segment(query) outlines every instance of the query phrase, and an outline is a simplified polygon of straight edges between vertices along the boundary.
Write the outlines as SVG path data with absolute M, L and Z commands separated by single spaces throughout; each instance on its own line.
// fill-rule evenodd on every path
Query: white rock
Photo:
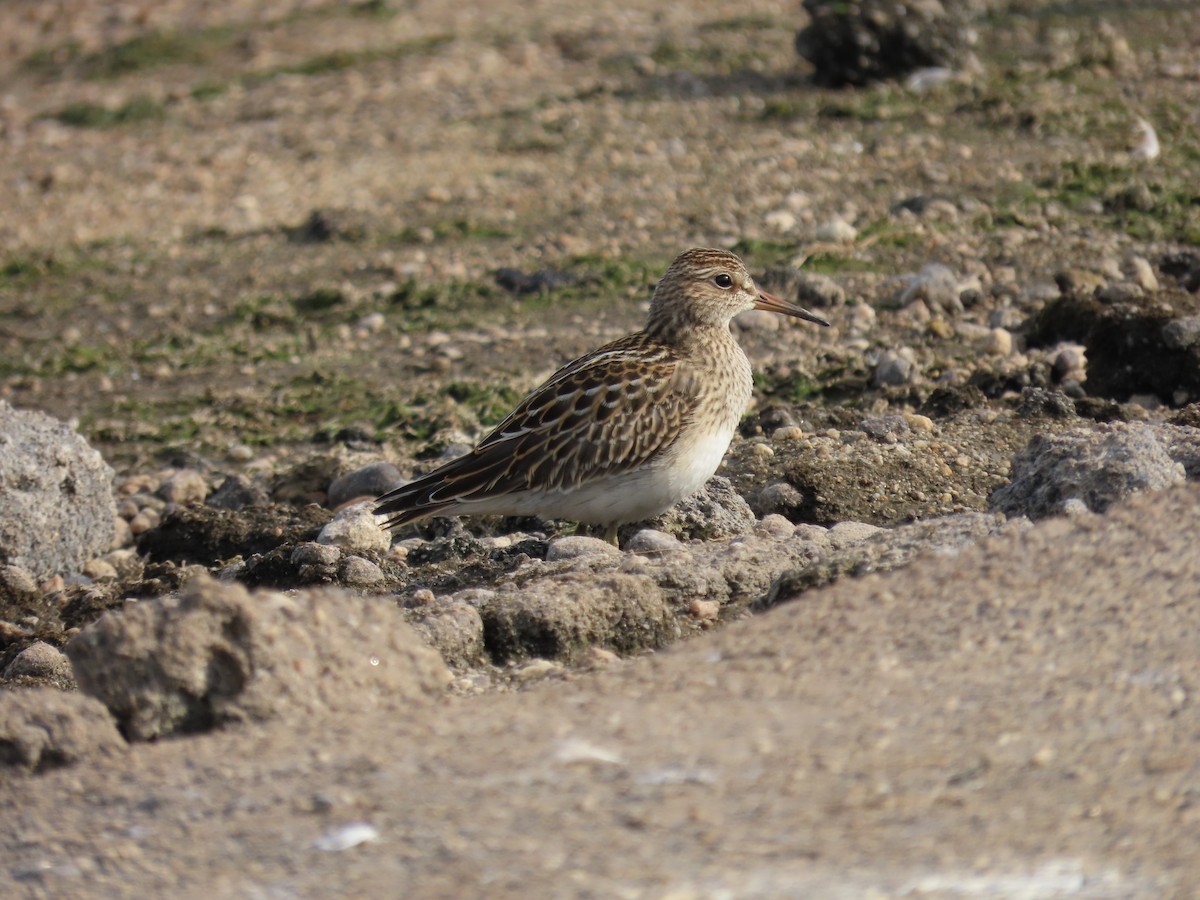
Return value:
M 391 535 L 380 527 L 371 511 L 372 504 L 368 502 L 347 507 L 339 512 L 321 531 L 316 539 L 318 543 L 334 545 L 350 552 L 371 552 L 384 553 L 391 547 Z
M 833 243 L 851 243 L 857 238 L 857 229 L 851 224 L 840 218 L 835 218 L 821 224 L 817 227 L 815 236 L 818 241 Z

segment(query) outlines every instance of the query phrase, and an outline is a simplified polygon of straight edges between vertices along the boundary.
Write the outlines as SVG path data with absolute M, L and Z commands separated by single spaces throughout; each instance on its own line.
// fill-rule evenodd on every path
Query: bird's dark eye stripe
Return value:
M 714 277 L 714 282 L 718 287 L 725 288 L 730 288 L 733 284 L 733 278 L 728 274 L 722 273 Z

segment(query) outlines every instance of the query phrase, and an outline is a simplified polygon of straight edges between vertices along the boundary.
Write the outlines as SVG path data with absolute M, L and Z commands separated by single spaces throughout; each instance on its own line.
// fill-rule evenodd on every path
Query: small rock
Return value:
M 127 746 L 108 712 L 100 702 L 88 696 L 46 687 L 33 687 L 0 692 L 0 766 L 17 766 L 37 771 L 72 764 L 89 757 L 114 755 L 123 752 Z
M 335 545 L 350 553 L 385 553 L 391 545 L 391 534 L 379 527 L 371 511 L 372 503 L 363 503 L 343 509 L 327 524 L 323 527 L 317 538 L 318 543 Z
M 345 584 L 357 587 L 366 587 L 379 584 L 386 580 L 384 572 L 377 564 L 358 556 L 351 555 L 344 557 L 338 568 L 337 576 L 339 581 Z
M 550 542 L 547 548 L 546 561 L 551 562 L 588 557 L 603 556 L 617 557 L 621 551 L 612 544 L 600 538 L 581 535 L 573 535 L 558 538 Z
M 912 380 L 915 373 L 915 365 L 909 358 L 895 351 L 887 350 L 880 356 L 872 377 L 872 383 L 873 387 L 896 386 L 907 384 Z
M 780 540 L 788 539 L 794 535 L 794 524 L 782 514 L 772 513 L 764 516 L 759 525 L 757 532 L 773 539 Z
M 133 533 L 129 523 L 126 519 L 119 515 L 114 517 L 114 531 L 112 543 L 110 549 L 120 549 L 128 546 L 133 543 Z
M 495 272 L 495 281 L 501 288 L 518 295 L 546 293 L 574 285 L 579 280 L 573 273 L 544 269 L 529 274 L 513 268 L 501 268 Z
M 765 516 L 770 515 L 779 515 L 791 520 L 799 518 L 804 505 L 804 496 L 796 487 L 785 481 L 779 481 L 767 485 L 759 491 L 755 499 L 757 510 Z
M 902 307 L 922 300 L 930 309 L 936 309 L 948 314 L 956 314 L 965 311 L 961 299 L 960 281 L 958 275 L 944 265 L 934 263 L 927 265 L 911 278 L 899 297 L 898 301 Z
M 1014 347 L 1013 333 L 1003 328 L 994 328 L 989 331 L 984 347 L 986 353 L 994 355 L 1005 356 L 1012 355 Z
M 701 621 L 714 621 L 719 617 L 720 609 L 720 605 L 717 601 L 705 600 L 693 600 L 688 605 L 688 612 L 694 618 Z
M 328 507 L 336 509 L 348 501 L 362 497 L 378 497 L 395 487 L 404 480 L 399 470 L 392 464 L 385 461 L 376 461 L 349 472 L 335 479 L 328 487 Z
M 341 559 L 342 553 L 338 547 L 314 542 L 304 542 L 296 545 L 290 557 L 291 564 L 298 566 L 333 566 Z
M 94 448 L 70 427 L 40 412 L 15 408 L 0 398 L 0 561 L 27 569 L 37 579 L 78 571 L 85 561 L 109 550 L 113 542 L 113 524 L 116 513 L 113 491 L 113 471 Z
M 1131 273 L 1131 280 L 1147 293 L 1153 293 L 1159 290 L 1159 282 L 1152 266 L 1148 260 L 1140 256 L 1133 256 L 1128 260 Z
M 7 679 L 14 679 L 23 677 L 56 682 L 61 685 L 68 686 L 75 684 L 69 660 L 60 650 L 42 641 L 36 641 L 23 650 L 7 665 L 2 676 Z
M 1117 281 L 1098 288 L 1095 292 L 1095 298 L 1102 303 L 1111 304 L 1129 304 L 1136 303 L 1145 297 L 1143 289 L 1133 282 Z
M 837 523 L 829 529 L 825 535 L 835 549 L 840 549 L 864 541 L 883 530 L 877 526 L 862 522 L 845 521 Z
M 386 324 L 386 318 L 382 312 L 374 312 L 364 316 L 358 320 L 355 326 L 355 335 L 364 336 L 377 333 L 383 330 Z
M 857 237 L 857 229 L 851 224 L 840 218 L 834 218 L 819 225 L 816 230 L 815 237 L 817 241 L 829 243 L 853 243 Z
M 265 489 L 242 475 L 235 475 L 226 478 L 221 484 L 207 499 L 207 505 L 219 509 L 236 510 L 269 505 L 270 499 Z
M 517 670 L 515 674 L 516 680 L 521 683 L 527 683 L 562 673 L 564 669 L 562 664 L 546 659 L 533 659 Z
M 1183 350 L 1200 345 L 1200 316 L 1190 316 L 1172 320 L 1162 327 L 1162 338 L 1165 345 L 1173 349 Z
M 0 596 L 19 597 L 23 595 L 32 595 L 39 592 L 38 582 L 31 572 L 19 566 L 13 565 L 0 564 Z
M 202 475 L 197 471 L 190 469 L 181 469 L 163 482 L 158 491 L 159 496 L 169 502 L 183 504 L 203 502 L 208 493 L 208 487 Z
M 643 554 L 656 554 L 683 550 L 684 546 L 676 536 L 653 529 L 644 528 L 632 536 L 625 544 L 623 549 L 629 552 Z
M 149 531 L 160 524 L 160 517 L 156 510 L 150 509 L 144 509 L 137 514 L 133 519 L 129 521 L 129 526 L 133 535 L 137 536 Z
M 114 566 L 102 559 L 94 559 L 87 562 L 82 569 L 82 573 L 94 581 L 107 580 L 116 580 L 119 576 Z
M 803 429 L 799 425 L 782 426 L 771 433 L 771 439 L 776 442 L 795 441 L 803 439 L 804 435 Z

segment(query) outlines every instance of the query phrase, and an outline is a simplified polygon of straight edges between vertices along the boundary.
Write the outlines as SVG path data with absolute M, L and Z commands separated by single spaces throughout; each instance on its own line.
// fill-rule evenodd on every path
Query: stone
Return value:
M 67 689 L 75 685 L 69 660 L 61 651 L 49 644 L 42 641 L 35 641 L 15 656 L 3 671 L 3 677 L 8 680 L 23 678 L 52 682 L 57 686 Z
M 72 428 L 38 411 L 16 409 L 0 399 L 0 564 L 16 565 L 29 571 L 37 580 L 78 572 L 85 562 L 109 550 L 113 543 L 116 509 L 113 491 L 113 472 L 98 453 Z
M 893 386 L 900 386 L 911 382 L 915 374 L 915 365 L 907 356 L 895 351 L 887 350 L 880 357 L 876 365 L 872 378 L 872 386 L 876 387 Z
M 572 535 L 558 538 L 550 542 L 547 549 L 546 561 L 550 562 L 591 557 L 615 557 L 620 554 L 620 550 L 608 542 L 600 538 L 581 535 Z
M 15 766 L 37 771 L 69 765 L 91 757 L 116 755 L 126 750 L 127 746 L 104 705 L 90 697 L 49 687 L 32 687 L 0 692 L 0 766 Z
M 354 587 L 367 587 L 380 584 L 386 580 L 385 572 L 375 563 L 359 556 L 351 555 L 342 559 L 337 570 L 337 578 L 339 582 Z
M 350 553 L 386 553 L 391 545 L 391 534 L 380 527 L 371 511 L 373 503 L 363 503 L 348 507 L 342 510 L 323 528 L 316 538 L 318 543 L 335 545 Z
M 736 492 L 728 479 L 722 476 L 714 476 L 694 495 L 681 501 L 665 513 L 652 519 L 622 528 L 620 533 L 623 540 L 645 526 L 675 535 L 680 538 L 710 540 L 732 537 L 750 531 L 755 524 L 755 517 L 747 502 Z
M 335 479 L 329 486 L 327 505 L 335 509 L 352 500 L 363 497 L 375 498 L 395 487 L 404 480 L 400 472 L 392 463 L 384 461 L 376 461 L 351 471 Z
M 448 665 L 461 668 L 478 663 L 484 656 L 484 630 L 483 621 L 476 604 L 463 597 L 466 591 L 446 598 L 438 598 L 431 602 L 405 611 L 408 622 L 441 656 Z
M 442 661 L 400 617 L 392 604 L 327 588 L 292 593 L 256 592 L 201 576 L 191 579 L 179 594 L 148 600 L 110 611 L 80 633 L 65 647 L 81 691 L 102 701 L 130 740 L 147 740 L 172 733 L 203 731 L 229 723 L 267 720 L 288 715 L 307 715 L 348 708 L 366 710 L 398 701 L 415 704 L 438 695 L 452 677 Z
M 208 485 L 200 473 L 192 469 L 181 469 L 166 479 L 159 488 L 158 495 L 169 502 L 184 504 L 203 502 L 208 494 Z
M 257 506 L 267 506 L 270 500 L 267 490 L 242 475 L 234 475 L 226 478 L 221 484 L 206 500 L 208 506 L 219 509 L 236 510 Z
M 648 576 L 619 573 L 596 574 L 571 572 L 559 577 L 534 580 L 518 588 L 505 584 L 481 610 L 486 647 L 496 662 L 534 657 L 570 662 L 582 657 L 593 644 L 624 654 L 660 647 L 679 637 L 679 627 L 658 586 Z
M 803 7 L 810 17 L 809 22 L 796 36 L 795 45 L 798 54 L 813 64 L 816 84 L 829 87 L 862 86 L 879 80 L 903 78 L 918 70 L 937 67 L 956 68 L 967 62 L 973 35 L 967 20 L 967 3 L 943 3 L 938 0 L 861 0 L 851 3 L 828 0 L 804 0 Z
M 1075 429 L 1056 434 L 1038 434 L 1012 459 L 1010 484 L 994 490 L 989 499 L 989 508 L 1009 516 L 1023 515 L 1035 520 L 1063 513 L 1065 502 L 1080 500 L 1093 512 L 1102 513 L 1115 502 L 1138 492 L 1163 488 L 1185 480 L 1185 467 L 1172 459 L 1153 427 L 1144 424 L 1112 423 L 1093 429 Z
M 658 554 L 683 550 L 684 546 L 676 536 L 650 528 L 644 528 L 635 533 L 626 543 L 623 549 L 629 552 L 640 554 Z
M 965 311 L 962 302 L 959 276 L 946 266 L 934 263 L 927 265 L 910 278 L 898 299 L 901 306 L 907 306 L 918 301 L 923 301 L 927 307 L 949 314 L 957 314 Z

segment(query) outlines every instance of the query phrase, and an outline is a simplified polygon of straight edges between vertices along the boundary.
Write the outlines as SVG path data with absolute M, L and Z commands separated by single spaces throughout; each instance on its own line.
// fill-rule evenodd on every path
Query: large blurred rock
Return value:
M 130 739 L 147 739 L 171 733 L 204 730 L 227 723 L 346 708 L 367 709 L 386 700 L 418 701 L 438 693 L 451 676 L 439 656 L 420 639 L 391 603 L 325 589 L 287 595 L 271 592 L 250 593 L 243 588 L 202 577 L 190 581 L 180 595 L 128 605 L 118 612 L 109 612 L 70 642 L 66 647 L 80 690 L 103 701 Z
M 116 754 L 127 748 L 104 706 L 92 698 L 51 688 L 39 687 L 0 691 L 0 766 L 18 766 L 35 770 L 67 765 L 89 756 Z
M 0 564 L 20 566 L 39 579 L 78 572 L 86 561 L 109 550 L 114 538 L 115 503 L 112 491 L 113 472 L 98 453 L 74 429 L 40 412 L 16 409 L 0 399 Z
M 796 36 L 796 51 L 815 66 L 814 80 L 819 84 L 837 87 L 865 85 L 875 81 L 902 77 L 918 69 L 930 67 L 956 67 L 963 61 L 972 38 L 966 21 L 972 3 L 962 0 L 804 0 L 803 6 L 812 19 Z
M 1148 425 L 1117 423 L 1102 425 L 1096 429 L 1077 429 L 1057 434 L 1039 434 L 1013 459 L 1011 483 L 994 491 L 989 500 L 989 507 L 1010 516 L 1023 515 L 1036 519 L 1083 509 L 1100 514 L 1115 502 L 1137 492 L 1168 487 L 1185 479 L 1185 465 L 1177 459 L 1195 445 L 1176 437 L 1193 429 L 1172 429 L 1173 435 L 1165 441 L 1163 431 Z

